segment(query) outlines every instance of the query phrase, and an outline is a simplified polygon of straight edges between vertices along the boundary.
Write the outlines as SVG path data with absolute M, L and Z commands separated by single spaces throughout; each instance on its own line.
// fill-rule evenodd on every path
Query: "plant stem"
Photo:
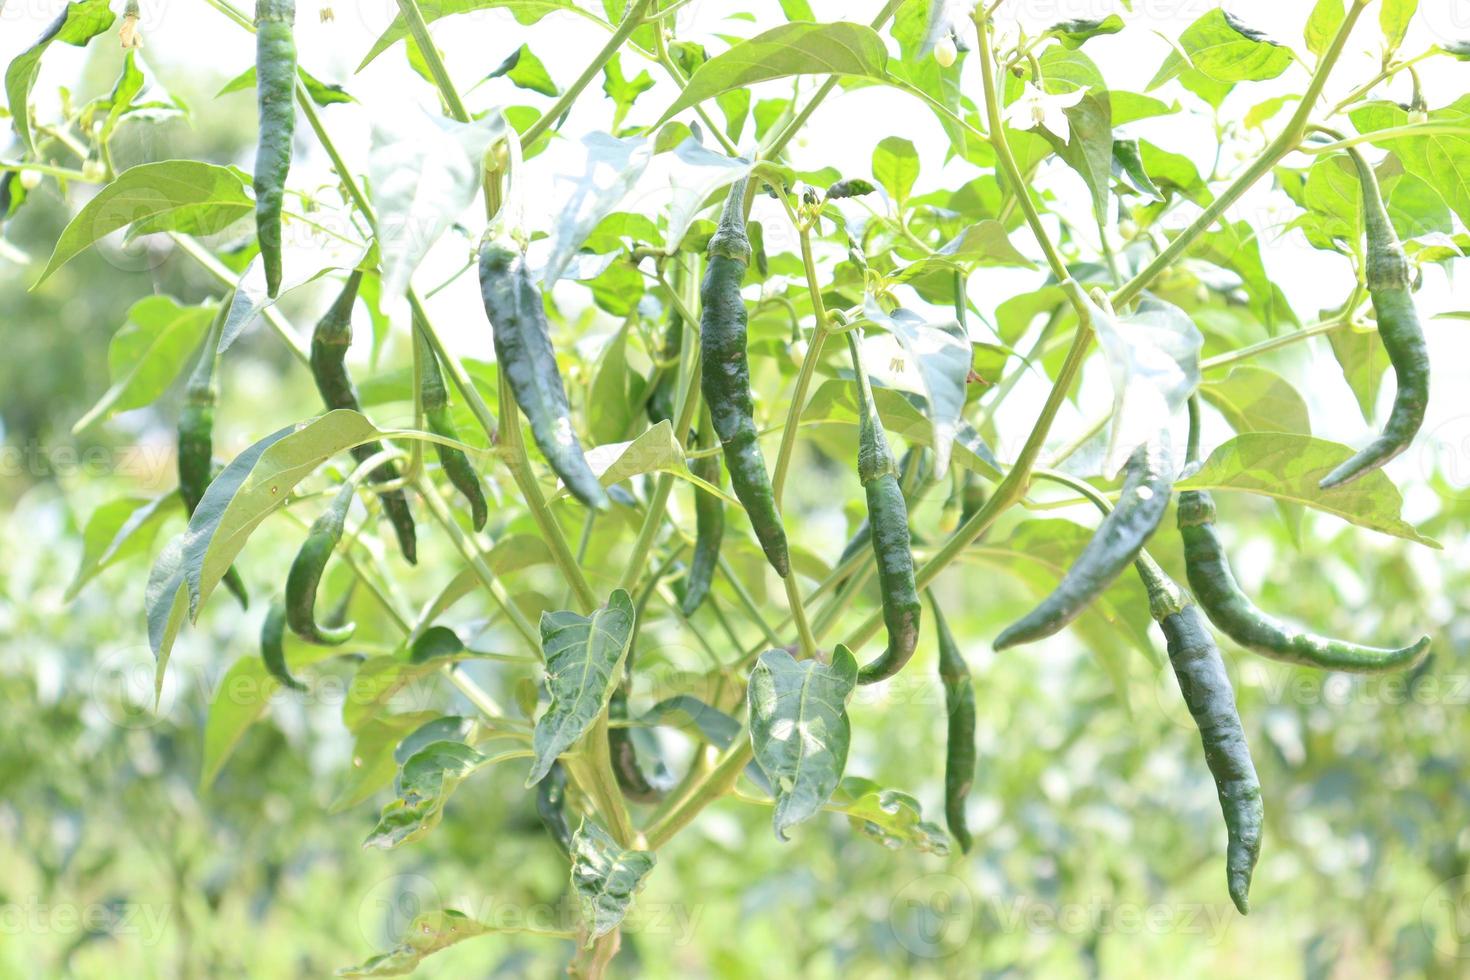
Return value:
M 521 135 L 521 145 L 527 149 L 542 135 L 569 109 L 581 92 L 615 55 L 636 29 L 644 23 L 646 11 L 653 0 L 636 0 L 629 8 L 617 28 L 599 52 L 593 56 L 582 73 L 547 111 Z
M 817 278 L 809 230 L 792 215 L 799 237 L 804 270 L 816 320 L 808 350 L 803 358 L 793 394 L 777 455 L 772 480 L 772 486 L 778 510 L 781 506 L 784 488 L 798 429 L 798 423 L 805 404 L 808 391 L 829 332 L 828 319 Z

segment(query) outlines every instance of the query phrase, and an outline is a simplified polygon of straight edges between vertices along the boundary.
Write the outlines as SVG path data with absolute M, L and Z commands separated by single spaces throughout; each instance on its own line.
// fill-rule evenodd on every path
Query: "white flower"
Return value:
M 1019 98 L 1005 109 L 1004 120 L 1007 125 L 1019 130 L 1044 128 L 1066 143 L 1069 139 L 1069 124 L 1064 110 L 1078 104 L 1086 93 L 1081 88 L 1068 93 L 1054 95 L 1048 94 L 1028 82 Z

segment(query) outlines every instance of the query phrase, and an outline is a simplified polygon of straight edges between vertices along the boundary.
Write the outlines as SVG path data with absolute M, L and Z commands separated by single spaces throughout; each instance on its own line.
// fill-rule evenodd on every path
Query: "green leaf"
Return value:
M 1130 139 L 1115 139 L 1113 143 L 1113 174 L 1139 194 L 1160 201 L 1166 200 L 1164 195 L 1149 175 L 1143 162 L 1138 140 Z
M 1069 122 L 1069 140 L 1064 144 L 1048 130 L 1040 130 L 1041 136 L 1053 145 L 1060 157 L 1081 177 L 1091 193 L 1094 215 L 1101 219 L 1105 217 L 1108 209 L 1113 155 L 1113 137 L 1110 105 L 1105 93 L 1101 95 L 1089 92 L 1075 105 L 1063 110 Z
M 77 47 L 85 47 L 88 41 L 111 27 L 116 17 L 109 9 L 109 0 L 73 0 L 45 30 L 37 41 L 11 61 L 6 71 L 4 85 L 13 123 L 22 143 L 28 151 L 34 151 L 29 119 L 29 95 L 40 72 L 40 60 L 51 43 L 58 40 Z
M 748 687 L 749 725 L 754 757 L 773 787 L 776 801 L 772 824 L 778 840 L 788 840 L 786 829 L 815 815 L 828 801 L 840 781 L 848 753 L 851 729 L 845 705 L 856 684 L 857 663 L 846 645 L 836 645 L 830 665 L 811 660 L 797 661 L 786 650 L 770 650 L 762 654 L 750 676 Z
M 889 331 L 903 348 L 925 401 L 924 413 L 932 425 L 932 446 L 934 450 L 934 477 L 942 477 L 947 473 L 953 444 L 963 412 L 972 357 L 968 336 L 956 320 L 930 322 L 917 313 L 900 308 L 887 314 L 870 294 L 865 301 L 864 315 L 869 321 Z
M 421 838 L 439 824 L 448 798 L 461 781 L 476 769 L 504 757 L 486 757 L 462 741 L 442 740 L 426 745 L 403 762 L 394 782 L 397 797 L 383 807 L 378 823 L 364 842 L 364 846 L 390 849 Z M 523 756 L 524 752 L 519 750 L 512 755 Z
M 1195 164 L 1189 157 L 1162 149 L 1146 140 L 1138 140 L 1143 167 L 1159 188 L 1165 191 L 1176 191 L 1195 204 L 1202 205 L 1209 203 L 1213 197 Z
M 572 747 L 593 724 L 606 707 L 621 666 L 631 644 L 635 615 L 631 598 L 623 589 L 614 590 L 607 603 L 586 617 L 570 611 L 544 612 L 540 624 L 542 652 L 545 660 L 551 704 L 537 721 L 533 734 L 534 761 L 525 786 L 533 786 L 544 777 L 557 757 Z
M 418 264 L 431 247 L 473 201 L 481 186 L 484 155 L 489 146 L 508 132 L 504 116 L 495 111 L 469 124 L 412 110 L 385 118 L 375 116 L 369 170 L 371 194 L 377 214 L 376 233 L 382 276 L 382 296 L 388 303 L 402 297 Z
M 1277 374 L 1259 367 L 1245 365 L 1236 367 L 1223 379 L 1201 383 L 1200 396 L 1222 413 L 1236 433 L 1261 432 L 1284 432 L 1310 435 L 1311 429 L 1307 405 L 1295 388 Z
M 1379 15 L 1381 29 L 1384 35 L 1388 52 L 1396 51 L 1406 35 L 1418 7 L 1419 0 L 1383 0 Z
M 524 43 L 488 74 L 487 78 L 505 77 L 518 87 L 552 97 L 559 95 L 560 90 L 550 76 L 543 62 L 533 53 L 528 45 Z
M 298 75 L 315 105 L 323 107 L 334 104 L 352 103 L 358 101 L 340 85 L 323 82 L 302 69 L 298 67 Z M 256 86 L 256 69 L 253 65 L 231 80 L 216 93 L 216 98 L 239 91 L 253 90 Z
M 106 186 L 81 209 L 62 232 L 37 286 L 73 257 L 108 234 L 133 223 L 148 220 L 150 231 L 185 230 L 194 233 L 216 233 L 253 212 L 254 205 L 239 171 L 194 160 L 172 160 L 138 165 L 127 170 Z
M 359 413 L 339 409 L 304 424 L 285 427 L 256 442 L 225 467 L 207 489 L 186 530 L 166 545 L 151 570 L 144 596 L 150 643 L 157 661 L 156 684 L 160 687 L 169 655 L 186 612 L 194 619 L 253 531 L 266 517 L 284 505 L 293 486 L 331 456 L 381 436 L 380 432 Z
M 921 853 L 930 853 L 941 857 L 949 855 L 949 838 L 941 827 L 922 819 L 922 809 L 918 800 L 907 793 L 886 788 L 867 778 L 849 776 L 842 779 L 832 797 L 828 809 L 848 815 L 852 827 L 891 851 L 909 845 Z
M 1084 18 L 1065 21 L 1054 25 L 1045 32 L 1046 35 L 1058 38 L 1066 48 L 1077 48 L 1094 37 L 1115 34 L 1123 30 L 1125 26 L 1123 19 L 1117 14 L 1109 14 L 1102 18 Z
M 605 217 L 614 211 L 632 189 L 653 157 L 652 145 L 645 136 L 637 136 L 620 139 L 603 132 L 591 132 L 580 140 L 584 155 L 581 161 L 581 173 L 564 173 L 559 175 L 558 184 L 566 188 L 560 194 L 553 227 L 551 250 L 541 276 L 542 287 L 549 289 L 562 276 L 587 238 Z
M 669 173 L 669 196 L 664 240 L 672 250 L 682 242 L 697 214 L 718 192 L 750 173 L 753 163 L 742 157 L 732 158 L 703 146 L 691 137 L 678 144 L 665 164 Z
M 872 172 L 875 179 L 901 207 L 907 200 L 920 172 L 920 164 L 917 152 L 912 142 L 901 137 L 891 136 L 879 141 L 872 154 Z
M 1351 325 L 1328 334 L 1329 343 L 1346 381 L 1356 400 L 1364 421 L 1371 424 L 1376 406 L 1382 378 L 1389 364 L 1386 350 L 1376 329 L 1361 329 Z
M 597 411 L 588 413 L 588 430 L 594 442 L 601 444 L 620 441 L 627 436 L 637 416 L 641 415 L 646 378 L 630 369 L 627 359 L 627 343 L 631 324 L 626 320 L 602 352 L 594 368 L 588 391 L 588 405 L 597 407 Z
M 1402 496 L 1382 471 L 1371 472 L 1347 486 L 1324 490 L 1317 485 L 1322 477 L 1354 454 L 1351 448 L 1307 435 L 1257 432 L 1238 435 L 1215 450 L 1198 473 L 1175 486 L 1177 490 L 1243 491 L 1301 504 L 1331 514 L 1355 525 L 1436 548 L 1441 545 L 1422 535 L 1401 517 Z
M 180 374 L 194 352 L 199 349 L 216 313 L 214 306 L 184 307 L 168 296 L 150 296 L 136 302 L 109 345 L 108 362 L 111 386 L 91 409 L 73 425 L 73 432 L 78 433 L 115 414 L 149 405 L 162 395 Z
M 736 44 L 729 50 L 707 61 L 694 72 L 683 92 L 663 114 L 656 125 L 660 125 L 677 113 L 724 92 L 769 80 L 809 74 L 825 74 L 859 76 L 882 80 L 887 63 L 887 52 L 881 37 L 869 27 L 853 23 L 788 23 Z
M 1010 241 L 1004 225 L 993 219 L 985 219 L 975 224 L 969 225 L 937 250 L 937 254 L 966 267 L 1007 266 L 1034 267 L 1034 263 L 1023 255 Z
M 1289 49 L 1244 25 L 1218 6 L 1205 14 L 1181 34 L 1179 41 L 1183 56 L 1176 50 L 1170 54 L 1146 88 L 1149 92 L 1191 68 L 1212 81 L 1222 83 L 1272 79 L 1282 74 L 1293 61 Z
M 442 17 L 494 8 L 508 8 L 520 24 L 530 26 L 548 14 L 557 11 L 575 12 L 575 4 L 568 0 L 419 0 L 418 5 L 426 24 Z M 401 12 L 385 32 L 379 37 L 356 70 L 360 72 L 384 51 L 398 41 L 408 37 L 410 32 Z
M 614 104 L 614 111 L 610 128 L 613 132 L 618 130 L 639 96 L 654 87 L 656 83 L 646 70 L 639 72 L 633 79 L 628 79 L 623 73 L 621 56 L 616 56 L 607 62 L 603 69 L 603 91 Z
M 63 599 L 70 603 L 90 580 L 108 568 L 134 556 L 148 553 L 161 525 L 175 510 L 182 508 L 182 502 L 175 491 L 171 490 L 156 497 L 123 497 L 106 502 L 93 511 L 83 531 L 83 553 L 76 572 Z
M 1317 0 L 1307 22 L 1304 33 L 1307 48 L 1312 53 L 1319 56 L 1327 49 L 1345 18 L 1343 0 Z
M 350 731 L 358 731 L 375 719 L 386 716 L 400 692 L 414 684 L 436 673 L 441 667 L 470 656 L 453 632 L 443 627 L 432 627 L 415 638 L 408 657 L 384 655 L 369 658 L 358 667 L 343 699 L 342 718 L 344 726 Z M 445 643 L 447 633 L 453 642 Z
M 372 718 L 354 732 L 354 746 L 346 779 L 329 807 L 329 812 L 335 814 L 360 804 L 391 783 L 400 763 L 395 756 L 395 748 L 406 735 L 437 716 L 433 711 L 421 711 L 399 714 L 388 714 Z
M 576 896 L 581 917 L 586 926 L 586 947 L 590 949 L 595 940 L 615 929 L 623 920 L 635 895 L 657 862 L 654 852 L 621 848 L 606 831 L 593 821 L 584 819 L 571 841 L 571 887 Z
M 1470 223 L 1470 137 L 1452 133 L 1426 132 L 1407 137 L 1379 140 L 1374 142 L 1392 151 L 1407 171 L 1427 183 L 1438 192 L 1463 223 Z M 1394 103 L 1371 103 L 1351 113 L 1350 118 L 1360 133 L 1408 125 L 1408 113 Z M 1462 127 L 1470 126 L 1470 96 L 1462 96 L 1450 105 L 1430 112 L 1428 121 Z
M 454 910 L 442 910 L 421 914 L 415 917 L 406 930 L 404 940 L 389 952 L 372 957 L 360 965 L 341 969 L 336 974 L 341 977 L 366 978 L 406 976 L 414 972 L 422 961 L 433 954 L 463 941 L 491 933 L 529 931 L 529 929 L 503 928 L 482 923 Z

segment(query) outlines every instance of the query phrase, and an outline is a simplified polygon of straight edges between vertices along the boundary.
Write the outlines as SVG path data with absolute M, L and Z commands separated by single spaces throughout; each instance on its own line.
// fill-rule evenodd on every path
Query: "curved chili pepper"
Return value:
M 739 292 L 752 254 L 745 228 L 743 205 L 747 180 L 742 179 L 733 184 L 715 232 L 709 241 L 707 269 L 701 284 L 701 390 L 710 411 L 713 427 L 721 442 L 734 493 L 744 507 L 767 559 L 783 579 L 790 572 L 788 543 L 761 450 L 754 420 L 747 349 L 747 312 Z
M 1239 645 L 1273 660 L 1333 670 L 1360 672 L 1384 671 L 1412 667 L 1423 659 L 1431 645 L 1428 635 L 1411 645 L 1400 649 L 1380 649 L 1322 637 L 1288 625 L 1257 608 L 1238 586 L 1214 526 L 1216 510 L 1212 496 L 1203 490 L 1180 493 L 1177 518 L 1183 543 L 1189 584 L 1198 602 L 1213 624 Z
M 315 383 L 327 409 L 362 410 L 345 363 L 346 355 L 352 340 L 351 314 L 363 275 L 362 270 L 354 270 L 334 303 L 316 325 L 311 342 L 310 362 Z M 401 487 L 379 494 L 379 498 L 398 539 L 401 553 L 410 564 L 416 564 L 416 529 L 406 495 Z M 399 469 L 390 461 L 375 468 L 368 478 L 374 483 L 385 483 L 399 479 Z M 382 444 L 374 441 L 354 448 L 350 452 L 359 464 L 381 452 Z
M 643 803 L 656 803 L 664 798 L 665 793 L 649 781 L 639 766 L 636 747 L 631 736 L 631 730 L 625 725 L 614 725 L 608 727 L 608 743 L 611 765 L 617 782 L 624 796 L 633 801 Z M 620 687 L 610 696 L 608 710 L 610 719 L 625 722 L 628 716 L 626 695 Z
M 284 652 L 284 642 L 287 614 L 285 605 L 277 599 L 269 607 L 263 624 L 260 638 L 261 656 L 269 675 L 291 690 L 306 691 L 306 685 L 294 678 L 289 671 Z
M 684 588 L 681 610 L 686 617 L 692 615 L 708 594 L 718 562 L 725 524 L 724 502 L 717 496 L 695 488 L 696 542 Z M 691 460 L 690 471 L 694 475 L 717 487 L 722 486 L 722 471 L 719 455 L 707 455 Z M 716 441 L 709 412 L 701 412 L 698 440 L 699 448 L 712 448 Z
M 428 343 L 419 334 L 419 387 L 422 406 L 429 429 L 434 435 L 458 441 L 459 436 L 448 409 L 448 397 L 436 354 Z M 445 474 L 453 486 L 464 496 L 471 506 L 473 527 L 477 531 L 482 530 L 488 518 L 488 509 L 478 474 L 462 450 L 435 442 L 435 450 Z
M 588 465 L 573 426 L 570 408 L 551 341 L 542 297 L 521 252 L 488 238 L 481 248 L 479 270 L 484 308 L 489 320 L 499 368 L 529 422 L 535 442 L 554 472 L 562 479 L 570 493 L 589 507 L 599 510 L 609 507 L 608 495 Z M 503 425 L 514 424 L 514 420 L 502 420 Z
M 257 0 L 255 11 L 256 39 L 256 72 L 259 130 L 253 185 L 256 198 L 257 233 L 269 297 L 278 295 L 282 276 L 281 214 L 286 182 L 291 164 L 295 119 L 296 51 L 293 33 L 296 0 Z
M 973 782 L 976 764 L 976 703 L 971 677 L 967 664 L 948 626 L 933 592 L 929 590 L 928 594 L 934 618 L 938 642 L 938 670 L 945 694 L 947 713 L 947 743 L 945 769 L 945 809 L 947 826 L 963 852 L 969 852 L 972 842 L 972 836 L 967 824 L 966 804 Z
M 321 645 L 338 645 L 349 639 L 355 629 L 355 624 L 348 623 L 335 627 L 319 626 L 314 615 L 318 588 L 326 566 L 342 537 L 348 511 L 355 494 L 355 487 L 349 482 L 342 486 L 331 504 L 313 523 L 289 571 L 285 591 L 285 603 L 288 627 L 305 641 Z
M 1093 598 L 1105 590 L 1138 555 L 1163 518 L 1167 507 L 1174 478 L 1167 433 L 1161 433 L 1159 438 L 1139 446 L 1127 460 L 1125 479 L 1117 505 L 1100 523 L 1096 532 L 1055 590 L 1032 611 L 1002 632 L 993 646 L 998 650 L 1053 635 L 1075 619 Z
M 1149 591 L 1151 613 L 1165 634 L 1167 651 L 1185 702 L 1199 730 L 1207 764 L 1213 776 L 1228 833 L 1227 884 L 1233 902 L 1243 915 L 1249 912 L 1248 891 L 1261 846 L 1264 818 L 1261 788 L 1235 702 L 1234 693 L 1219 651 L 1196 604 L 1151 561 L 1145 558 L 1136 563 L 1140 575 Z
M 653 425 L 663 421 L 673 421 L 675 417 L 678 382 L 678 371 L 673 368 L 678 364 L 682 350 L 684 322 L 676 307 L 671 307 L 665 331 L 657 355 L 657 373 L 649 392 L 645 407 L 648 419 Z M 679 289 L 679 272 L 682 267 L 675 263 L 672 284 L 674 289 Z
M 859 422 L 858 474 L 865 492 L 872 545 L 877 567 L 883 617 L 889 641 L 885 651 L 859 671 L 858 684 L 869 684 L 892 677 L 910 660 L 917 645 L 922 609 L 915 581 L 907 507 L 897 476 L 898 468 L 874 406 L 869 378 L 862 364 L 859 330 L 846 333 L 857 384 Z
M 1408 260 L 1386 211 L 1374 170 L 1355 147 L 1348 150 L 1358 172 L 1362 189 L 1367 248 L 1364 275 L 1378 325 L 1379 335 L 1395 373 L 1397 387 L 1390 416 L 1381 434 L 1372 442 L 1319 481 L 1322 488 L 1338 487 L 1381 467 L 1408 447 L 1422 425 L 1428 402 L 1429 366 L 1424 336 L 1412 295 Z

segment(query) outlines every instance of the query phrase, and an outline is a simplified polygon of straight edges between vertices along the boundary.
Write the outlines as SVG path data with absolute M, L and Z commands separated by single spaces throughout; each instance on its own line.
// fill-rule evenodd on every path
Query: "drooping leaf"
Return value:
M 949 838 L 941 827 L 923 819 L 921 804 L 912 795 L 884 787 L 864 777 L 848 776 L 842 779 L 832 796 L 829 808 L 847 815 L 853 827 L 889 850 L 910 846 L 922 853 L 930 853 L 943 857 L 949 854 Z
M 584 820 L 571 840 L 571 884 L 587 934 L 586 945 L 589 949 L 595 940 L 613 930 L 622 922 L 635 895 L 657 862 L 654 852 L 622 848 L 602 827 L 590 820 Z
M 736 44 L 729 50 L 705 62 L 691 76 L 685 89 L 658 121 L 659 126 L 678 112 L 725 92 L 768 80 L 807 74 L 828 74 L 858 76 L 881 79 L 887 64 L 887 53 L 881 37 L 870 28 L 854 23 L 788 23 Z
M 462 741 L 440 740 L 421 748 L 402 763 L 394 784 L 397 797 L 384 806 L 377 825 L 364 842 L 365 846 L 389 849 L 420 838 L 437 826 L 442 818 L 443 808 L 458 783 L 477 768 L 493 761 Z
M 856 685 L 857 663 L 847 647 L 837 644 L 830 665 L 811 660 L 798 661 L 785 650 L 770 650 L 762 654 L 751 674 L 748 687 L 749 725 L 754 757 L 773 787 L 776 802 L 772 825 L 778 839 L 786 841 L 788 828 L 813 816 L 826 804 L 841 780 L 851 736 L 845 703 Z
M 193 160 L 172 160 L 138 165 L 124 171 L 82 207 L 61 234 L 37 286 L 76 255 L 106 235 L 134 223 L 146 221 L 149 232 L 177 230 L 195 234 L 215 234 L 254 211 L 254 202 L 245 192 L 245 182 L 238 170 Z
M 551 252 L 542 273 L 542 286 L 548 289 L 561 277 L 587 237 L 607 215 L 614 211 L 632 189 L 652 157 L 652 146 L 646 137 L 638 136 L 620 139 L 604 133 L 594 132 L 584 136 L 580 142 L 585 152 L 581 174 L 567 173 L 559 177 L 558 209 L 554 222 Z
M 503 115 L 495 112 L 467 124 L 417 111 L 395 115 L 392 119 L 374 118 L 372 150 L 369 169 L 371 193 L 377 215 L 376 238 L 380 253 L 383 299 L 390 303 L 403 295 L 416 268 L 435 242 L 473 200 L 480 187 L 484 155 L 489 146 L 509 131 Z
M 151 498 L 129 496 L 115 499 L 100 505 L 90 516 L 83 531 L 83 553 L 76 572 L 64 595 L 66 601 L 73 600 L 90 580 L 113 565 L 137 555 L 148 553 L 161 525 L 182 503 L 176 492 L 172 490 Z
M 1437 548 L 1440 544 L 1420 533 L 1401 518 L 1402 497 L 1383 471 L 1374 471 L 1348 485 L 1324 490 L 1317 484 L 1328 472 L 1352 456 L 1353 450 L 1345 446 L 1306 435 L 1256 432 L 1237 435 L 1213 451 L 1199 472 L 1176 485 L 1178 490 L 1242 491 L 1305 505 L 1365 528 Z
M 129 309 L 126 320 L 111 340 L 108 351 L 108 363 L 111 385 L 95 405 L 73 425 L 73 433 L 81 432 L 98 422 L 119 413 L 151 404 L 169 388 L 199 348 L 216 312 L 214 305 L 183 306 L 169 296 L 156 295 L 142 298 Z
M 395 757 L 395 748 L 404 736 L 435 717 L 436 712 L 420 711 L 381 715 L 370 720 L 353 733 L 354 741 L 350 766 L 344 782 L 329 807 L 329 812 L 335 814 L 358 805 L 391 784 L 400 763 Z
M 37 41 L 11 61 L 5 72 L 5 91 L 12 121 L 23 145 L 29 150 L 34 150 L 29 118 L 29 95 L 39 74 L 41 59 L 50 45 L 56 41 L 83 48 L 94 37 L 109 29 L 116 18 L 109 8 L 109 0 L 73 0 L 43 32 Z
M 558 756 L 572 747 L 584 735 L 608 704 L 616 676 L 631 644 L 635 615 L 631 597 L 620 588 L 612 593 L 607 603 L 586 617 L 570 611 L 544 612 L 540 623 L 541 641 L 551 702 L 544 714 L 537 720 L 533 734 L 535 759 L 525 785 L 533 786 L 544 777 Z
M 358 965 L 339 970 L 337 976 L 348 978 L 369 978 L 406 976 L 415 972 L 424 959 L 444 949 L 463 941 L 496 932 L 518 932 L 522 929 L 492 926 L 470 918 L 459 911 L 446 909 L 422 914 L 415 917 L 406 930 L 403 941 L 387 953 L 377 955 Z
M 952 448 L 965 405 L 967 380 L 971 366 L 971 350 L 968 337 L 955 319 L 930 323 L 917 313 L 900 308 L 890 313 L 885 312 L 870 294 L 865 301 L 864 315 L 870 321 L 885 328 L 895 337 L 907 355 L 925 401 L 925 414 L 933 425 L 934 475 L 939 478 L 947 473 Z

